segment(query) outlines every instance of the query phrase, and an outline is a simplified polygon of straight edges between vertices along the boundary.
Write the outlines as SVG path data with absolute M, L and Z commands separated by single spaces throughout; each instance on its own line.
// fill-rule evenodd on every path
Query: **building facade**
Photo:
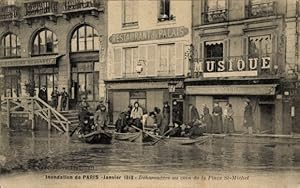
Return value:
M 194 104 L 201 110 L 204 103 L 212 110 L 214 102 L 218 102 L 224 110 L 226 102 L 232 104 L 234 113 L 235 129 L 239 132 L 246 131 L 243 125 L 244 117 L 245 100 L 250 100 L 253 109 L 254 127 L 256 133 L 264 133 L 289 134 L 293 132 L 292 126 L 300 126 L 295 124 L 291 124 L 295 112 L 295 108 L 290 100 L 290 97 L 284 88 L 289 80 L 295 80 L 295 65 L 298 65 L 295 54 L 294 48 L 295 42 L 296 30 L 294 26 L 297 15 L 296 7 L 296 1 L 262 0 L 245 0 L 241 1 L 229 0 L 202 0 L 204 1 L 193 0 L 193 46 L 191 47 L 194 55 L 190 60 L 191 69 L 191 73 L 185 82 L 187 99 L 188 103 Z
M 128 105 L 138 101 L 144 110 L 150 112 L 155 107 L 162 109 L 164 101 L 171 103 L 171 97 L 177 100 L 180 107 L 184 112 L 184 87 L 183 83 L 188 70 L 188 61 L 185 57 L 185 53 L 188 47 L 191 43 L 191 1 L 181 0 L 136 1 L 126 0 L 117 0 L 115 1 L 108 1 L 108 34 L 109 38 L 108 47 L 108 77 L 106 84 L 108 94 L 109 108 L 111 112 L 111 119 L 114 123 L 119 113 L 125 110 Z M 172 84 L 175 91 L 168 90 Z
M 0 17 L 0 38 L 1 42 L 0 63 L 1 68 L 4 75 L 4 96 L 10 97 L 21 96 L 29 96 L 28 91 L 31 86 L 35 88 L 34 95 L 38 95 L 39 90 L 42 86 L 46 86 L 48 99 L 50 102 L 52 90 L 56 87 L 61 91 L 64 86 L 70 95 L 69 108 L 71 109 L 75 108 L 77 103 L 84 98 L 92 105 L 97 103 L 99 99 L 105 97 L 104 79 L 106 78 L 106 30 L 106 21 L 105 1 L 91 0 L 82 0 L 20 1 L 11 1 L 2 3 Z

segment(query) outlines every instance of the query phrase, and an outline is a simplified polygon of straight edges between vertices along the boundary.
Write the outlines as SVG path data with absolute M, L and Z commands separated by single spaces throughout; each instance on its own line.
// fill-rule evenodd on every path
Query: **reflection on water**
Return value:
M 183 146 L 169 145 L 160 143 L 153 146 L 143 146 L 134 143 L 120 142 L 116 142 L 111 145 L 90 145 L 81 143 L 74 137 L 70 139 L 63 135 L 55 134 L 48 134 L 48 132 L 10 131 L 3 129 L 0 135 L 0 172 L 39 171 L 60 171 L 114 173 L 124 173 L 128 172 L 143 173 L 184 173 L 190 171 L 233 170 L 249 171 L 254 170 L 270 170 L 274 171 L 287 170 L 300 170 L 300 147 L 297 140 L 288 141 L 283 139 L 230 137 L 222 138 L 214 138 L 212 142 L 202 146 Z

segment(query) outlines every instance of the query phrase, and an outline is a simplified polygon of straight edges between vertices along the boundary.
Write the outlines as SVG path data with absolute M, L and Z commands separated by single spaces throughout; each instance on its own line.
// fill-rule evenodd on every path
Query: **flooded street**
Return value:
M 269 173 L 273 174 L 286 172 L 291 175 L 300 173 L 300 146 L 297 140 L 287 142 L 282 140 L 267 138 L 249 138 L 235 137 L 215 138 L 208 144 L 196 146 L 177 146 L 160 143 L 153 146 L 142 146 L 136 143 L 120 142 L 115 142 L 110 145 L 90 145 L 79 142 L 75 137 L 69 138 L 56 133 L 50 134 L 46 131 L 45 132 L 17 131 L 9 131 L 2 129 L 1 133 L 0 158 L 1 172 L 0 181 L 8 177 L 13 178 L 28 176 L 28 174 L 34 177 L 43 174 L 54 174 L 69 173 L 73 174 L 92 173 L 106 174 L 110 175 L 121 174 L 145 174 L 192 175 L 198 175 L 215 173 L 256 174 L 264 174 Z

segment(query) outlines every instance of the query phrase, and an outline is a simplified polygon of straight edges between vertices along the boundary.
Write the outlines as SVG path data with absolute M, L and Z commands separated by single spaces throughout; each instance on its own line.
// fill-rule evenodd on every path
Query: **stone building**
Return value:
M 35 95 L 38 95 L 39 89 L 45 84 L 49 100 L 54 87 L 58 87 L 60 91 L 64 86 L 70 94 L 70 109 L 75 108 L 77 102 L 84 98 L 93 105 L 101 98 L 105 97 L 105 89 L 103 80 L 106 78 L 106 16 L 105 5 L 106 1 L 96 0 L 68 0 L 22 1 L 3 1 L 1 5 L 0 22 L 0 38 L 1 42 L 0 55 L 0 64 L 4 78 L 4 96 L 10 97 L 15 96 L 27 96 L 26 86 L 34 83 L 35 91 Z
M 114 1 L 108 1 L 108 35 L 109 39 L 108 46 L 108 77 L 106 81 L 106 85 L 108 94 L 109 108 L 111 111 L 111 120 L 115 121 L 119 113 L 126 109 L 128 105 L 138 101 L 144 110 L 150 112 L 155 107 L 163 108 L 163 102 L 167 101 L 170 105 L 172 99 L 177 100 L 180 108 L 184 111 L 184 87 L 183 82 L 188 70 L 188 63 L 185 54 L 187 48 L 191 43 L 191 1 L 181 0 L 133 1 L 129 0 L 116 0 Z M 183 115 L 179 118 L 183 119 Z
M 196 105 L 198 109 L 202 109 L 202 104 L 206 104 L 212 110 L 214 102 L 218 102 L 224 109 L 226 103 L 231 103 L 233 107 L 235 124 L 236 131 L 242 131 L 246 130 L 243 126 L 244 114 L 244 100 L 250 100 L 253 108 L 254 124 L 255 133 L 264 133 L 289 134 L 296 131 L 297 122 L 292 125 L 293 118 L 295 117 L 295 105 L 292 103 L 290 94 L 285 89 L 288 83 L 296 79 L 298 72 L 297 68 L 299 63 L 298 53 L 299 43 L 298 31 L 299 27 L 297 21 L 299 9 L 296 5 L 296 1 L 290 0 L 286 1 L 276 0 L 202 0 L 204 1 L 193 0 L 193 46 L 191 47 L 194 55 L 190 60 L 191 64 L 191 73 L 185 82 L 186 92 L 188 102 Z

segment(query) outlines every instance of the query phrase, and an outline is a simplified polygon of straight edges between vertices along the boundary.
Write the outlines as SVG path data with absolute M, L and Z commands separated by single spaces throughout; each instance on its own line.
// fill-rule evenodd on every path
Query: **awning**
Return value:
M 276 88 L 277 84 L 260 84 L 256 85 L 223 85 L 203 86 L 187 86 L 186 89 L 186 94 L 189 95 L 275 95 Z
M 57 58 L 58 58 L 64 55 L 54 55 L 50 56 L 43 56 L 35 57 L 23 58 L 5 59 L 1 59 L 0 62 L 0 67 L 20 67 L 31 66 L 48 65 L 55 65 L 57 62 Z

